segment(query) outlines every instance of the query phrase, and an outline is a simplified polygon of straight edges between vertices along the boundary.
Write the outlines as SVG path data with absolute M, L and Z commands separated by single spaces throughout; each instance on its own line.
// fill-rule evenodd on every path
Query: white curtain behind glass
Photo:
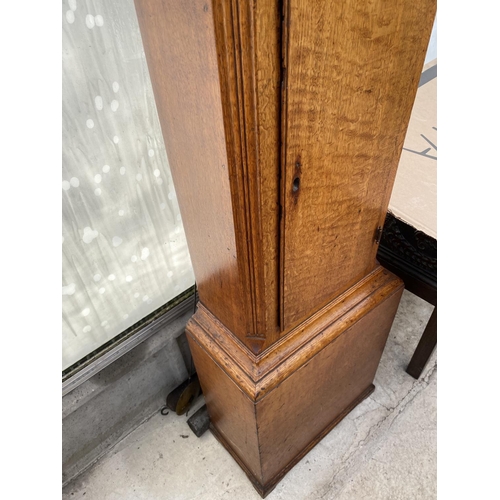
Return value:
M 63 126 L 62 203 L 63 225 L 62 245 L 63 265 L 62 281 L 63 323 L 63 370 L 190 287 L 194 280 L 183 228 L 161 133 L 135 11 L 132 0 L 68 0 L 63 2 Z

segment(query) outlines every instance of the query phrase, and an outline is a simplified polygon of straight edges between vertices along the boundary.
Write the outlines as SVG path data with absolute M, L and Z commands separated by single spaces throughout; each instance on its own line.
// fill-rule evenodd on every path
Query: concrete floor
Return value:
M 271 500 L 300 499 L 371 500 L 423 500 L 436 498 L 436 421 L 437 369 L 435 352 L 418 382 L 406 374 L 405 370 L 433 307 L 405 290 L 375 381 L 376 391 L 355 409 L 291 470 L 267 498 Z M 209 432 L 197 439 L 187 425 L 185 417 L 179 417 L 171 412 L 166 416 L 156 414 L 124 439 L 108 454 L 63 490 L 63 500 L 205 499 L 210 500 L 224 499 L 256 500 L 260 498 L 240 468 Z M 204 403 L 198 400 L 196 407 Z

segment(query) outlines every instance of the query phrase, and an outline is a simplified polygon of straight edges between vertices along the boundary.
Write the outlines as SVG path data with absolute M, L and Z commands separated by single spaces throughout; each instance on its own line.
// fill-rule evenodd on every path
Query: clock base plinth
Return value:
M 309 444 L 309 445 L 296 455 L 294 459 L 290 462 L 273 478 L 265 485 L 262 485 L 254 474 L 247 468 L 245 464 L 233 450 L 223 437 L 211 423 L 210 430 L 215 437 L 231 455 L 243 470 L 258 493 L 264 498 L 271 492 L 285 475 L 317 444 L 359 404 L 371 394 L 375 389 L 375 385 L 371 385 L 365 390 L 340 414 L 321 432 Z
M 404 288 L 401 280 L 379 266 L 356 285 L 286 334 L 276 343 L 258 355 L 254 355 L 201 304 L 188 325 L 186 331 L 211 420 L 211 430 L 249 477 L 253 485 L 262 497 L 266 496 L 295 464 L 356 406 L 374 390 L 373 380 Z

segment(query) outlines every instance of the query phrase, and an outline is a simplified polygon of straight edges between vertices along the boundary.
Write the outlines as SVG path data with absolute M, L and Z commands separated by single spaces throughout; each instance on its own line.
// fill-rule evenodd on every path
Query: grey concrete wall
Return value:
M 184 328 L 193 312 L 189 311 L 166 326 L 90 379 L 63 397 L 62 407 L 63 473 L 63 484 L 67 483 L 91 465 L 114 445 L 157 411 L 164 405 L 167 394 L 188 377 L 186 367 L 177 339 L 184 334 Z

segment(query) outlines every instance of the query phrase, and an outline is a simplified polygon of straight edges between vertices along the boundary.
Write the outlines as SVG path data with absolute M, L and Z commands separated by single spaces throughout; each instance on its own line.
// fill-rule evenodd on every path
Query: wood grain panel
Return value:
M 210 2 L 201 0 L 186 1 L 180 0 L 136 0 L 136 8 L 160 121 L 198 287 L 201 302 L 221 320 L 235 335 L 244 340 L 251 327 L 246 297 L 243 292 L 245 281 L 238 258 L 223 117 L 212 9 Z
M 187 328 L 208 353 L 209 352 L 219 366 L 229 374 L 251 399 L 258 400 L 264 397 L 279 384 L 291 373 L 307 362 L 340 334 L 358 321 L 379 303 L 402 289 L 402 282 L 391 273 L 379 266 L 364 279 L 299 325 L 261 354 L 255 356 L 245 348 L 217 318 L 201 305 L 188 323 Z
M 372 384 L 402 292 L 402 288 L 363 317 L 266 396 L 257 406 L 257 418 L 264 485 L 269 482 L 289 463 L 293 461 L 310 442 L 316 442 L 315 438 L 319 434 L 361 394 Z
M 255 410 L 255 405 L 234 381 L 224 373 L 205 350 L 199 344 L 187 328 L 187 336 L 197 371 L 203 375 L 200 381 L 212 425 L 225 437 L 227 444 L 233 451 L 238 458 L 252 473 L 262 483 L 262 476 Z
M 187 325 L 186 330 L 212 421 L 211 427 L 217 437 L 242 467 L 262 497 L 267 495 L 288 470 L 373 389 L 372 383 L 403 289 L 401 280 L 379 267 L 377 271 L 370 274 L 359 288 L 350 289 L 338 302 L 322 310 L 312 322 L 306 324 L 303 331 L 292 332 L 258 356 L 236 346 L 238 341 L 219 321 L 201 306 Z
M 158 110 L 202 303 L 256 354 L 279 339 L 279 246 L 280 186 L 281 10 L 279 1 L 255 0 L 244 2 L 231 0 L 200 1 L 184 2 L 177 0 L 137 0 L 136 5 Z
M 431 30 L 435 12 L 435 0 L 411 2 L 404 0 L 375 0 L 360 2 L 353 0 L 325 1 L 289 0 L 287 13 L 286 104 L 284 131 L 285 152 L 283 253 L 282 257 L 283 289 L 283 324 L 289 328 L 351 286 L 374 267 L 377 246 L 374 240 L 377 228 L 383 224 Z

